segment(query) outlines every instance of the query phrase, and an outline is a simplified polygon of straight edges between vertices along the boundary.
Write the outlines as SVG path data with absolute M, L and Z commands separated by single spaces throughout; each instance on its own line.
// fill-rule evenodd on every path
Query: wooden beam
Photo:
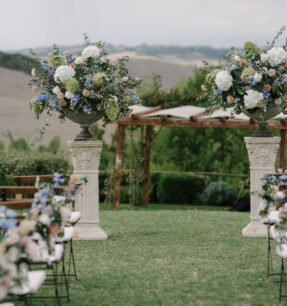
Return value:
M 281 140 L 280 142 L 279 153 L 278 168 L 280 168 L 284 170 L 285 166 L 284 157 L 285 159 L 285 151 L 286 135 L 286 130 L 281 129 L 280 132 Z
M 192 121 L 188 119 L 180 119 L 161 117 L 144 117 L 135 119 L 130 117 L 126 117 L 118 120 L 118 124 L 127 125 L 133 124 L 134 125 L 140 125 L 163 126 L 180 126 L 203 127 L 228 128 L 237 128 L 258 129 L 258 123 L 253 123 L 249 121 L 233 120 L 228 120 L 224 123 L 217 119 L 211 119 Z M 283 126 L 279 121 L 267 121 L 267 129 L 275 129 L 279 130 L 283 129 L 287 129 L 287 125 Z
M 114 189 L 114 193 L 113 206 L 115 210 L 119 210 L 120 200 L 120 196 L 121 178 L 122 158 L 123 147 L 124 139 L 124 125 L 119 124 L 118 126 L 117 141 L 116 161 L 115 162 L 115 174 Z
M 154 113 L 155 112 L 160 110 L 163 108 L 160 106 L 156 107 L 153 107 L 155 108 L 144 111 L 134 114 L 130 115 L 134 118 L 139 118 L 139 117 Z
M 151 142 L 152 132 L 152 128 L 151 126 L 147 126 L 146 129 L 145 145 L 144 158 L 144 172 L 143 191 L 143 200 L 144 206 L 148 206 L 149 202 L 149 194 L 150 174 L 150 156 Z

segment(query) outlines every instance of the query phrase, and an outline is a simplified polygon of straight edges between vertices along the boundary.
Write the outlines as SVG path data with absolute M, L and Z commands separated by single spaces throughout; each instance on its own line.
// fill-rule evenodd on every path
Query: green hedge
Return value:
M 60 173 L 67 173 L 71 171 L 70 165 L 68 160 L 62 155 L 57 155 L 49 153 L 31 152 L 21 152 L 17 153 L 0 153 L 0 165 L 8 174 L 15 175 L 34 175 L 51 174 L 55 171 L 58 171 Z
M 206 184 L 206 180 L 201 177 L 192 176 L 188 175 L 161 175 L 158 188 L 158 199 L 160 203 L 185 204 L 197 204 L 200 195 L 204 189 Z
M 7 174 L 5 170 L 4 169 L 0 167 L 0 186 L 7 186 L 14 185 L 13 176 Z

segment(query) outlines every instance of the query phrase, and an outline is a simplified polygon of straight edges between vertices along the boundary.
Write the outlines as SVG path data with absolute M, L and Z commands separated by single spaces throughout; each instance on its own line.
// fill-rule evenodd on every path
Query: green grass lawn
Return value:
M 211 211 L 192 209 L 187 206 L 175 206 L 179 209 L 163 209 L 167 206 L 152 207 L 147 210 L 139 208 L 134 210 L 124 209 L 117 211 L 101 210 L 101 226 L 109 233 L 109 239 L 105 241 L 83 241 L 74 243 L 79 274 L 82 281 L 71 283 L 71 305 L 278 305 L 278 284 L 273 284 L 266 276 L 266 246 L 267 242 L 265 238 L 252 238 L 242 237 L 240 230 L 249 223 L 249 214 L 219 210 Z

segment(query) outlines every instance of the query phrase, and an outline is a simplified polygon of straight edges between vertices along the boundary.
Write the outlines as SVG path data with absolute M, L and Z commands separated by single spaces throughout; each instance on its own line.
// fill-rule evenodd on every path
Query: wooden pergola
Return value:
M 134 113 L 132 112 L 130 117 L 126 117 L 118 120 L 117 146 L 116 155 L 115 170 L 114 193 L 113 206 L 115 210 L 119 210 L 120 198 L 121 174 L 124 137 L 124 129 L 126 125 L 131 125 L 146 126 L 144 157 L 144 176 L 145 178 L 143 184 L 143 203 L 147 206 L 149 202 L 150 167 L 150 156 L 152 127 L 155 126 L 166 126 L 189 127 L 202 127 L 225 128 L 250 129 L 257 129 L 258 125 L 256 121 L 252 119 L 244 120 L 239 120 L 235 118 L 234 120 L 228 120 L 226 116 L 221 112 L 217 119 L 208 118 L 201 113 L 187 118 L 172 118 L 167 115 L 161 115 L 154 117 L 152 116 L 162 113 L 161 107 L 157 107 L 153 108 L 147 108 L 146 110 Z M 278 167 L 284 169 L 285 144 L 286 140 L 287 121 L 282 113 L 281 118 L 278 115 L 278 120 L 267 121 L 267 128 L 273 130 L 280 130 L 281 142 L 280 140 Z

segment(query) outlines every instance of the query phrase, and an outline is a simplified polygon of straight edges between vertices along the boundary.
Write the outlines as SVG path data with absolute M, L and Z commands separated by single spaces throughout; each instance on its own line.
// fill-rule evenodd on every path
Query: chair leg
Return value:
M 286 283 L 285 285 L 284 282 L 285 282 L 285 277 L 284 264 L 284 260 L 285 259 L 281 258 L 281 267 L 280 280 L 279 295 L 279 301 L 281 301 L 281 298 L 284 297 L 284 294 L 282 294 L 283 288 L 283 284 L 284 284 L 284 287 L 285 288 L 286 288 L 286 285 Z M 285 294 L 286 294 L 286 290 L 287 289 L 285 289 Z
M 72 258 L 73 269 L 75 278 L 75 280 L 79 280 L 77 274 L 75 261 L 73 249 L 72 239 L 70 242 L 70 258 Z M 69 269 L 70 270 L 70 266 Z M 69 272 L 70 275 L 70 271 Z
M 69 286 L 69 282 L 67 277 L 65 265 L 65 261 L 63 257 L 62 264 L 62 269 L 63 283 L 65 286 L 67 298 L 68 301 L 70 301 Z
M 61 304 L 61 302 L 58 289 L 58 265 L 56 264 L 57 265 L 53 265 L 52 268 L 54 282 L 55 290 L 55 295 L 57 303 L 60 306 Z M 55 268 L 54 266 L 56 266 L 56 270 Z
M 271 245 L 270 228 L 270 224 L 268 224 L 267 227 L 267 234 L 268 238 L 267 236 L 268 242 L 268 258 L 267 275 L 269 279 L 269 276 L 272 276 L 273 279 L 273 263 L 271 249 Z

